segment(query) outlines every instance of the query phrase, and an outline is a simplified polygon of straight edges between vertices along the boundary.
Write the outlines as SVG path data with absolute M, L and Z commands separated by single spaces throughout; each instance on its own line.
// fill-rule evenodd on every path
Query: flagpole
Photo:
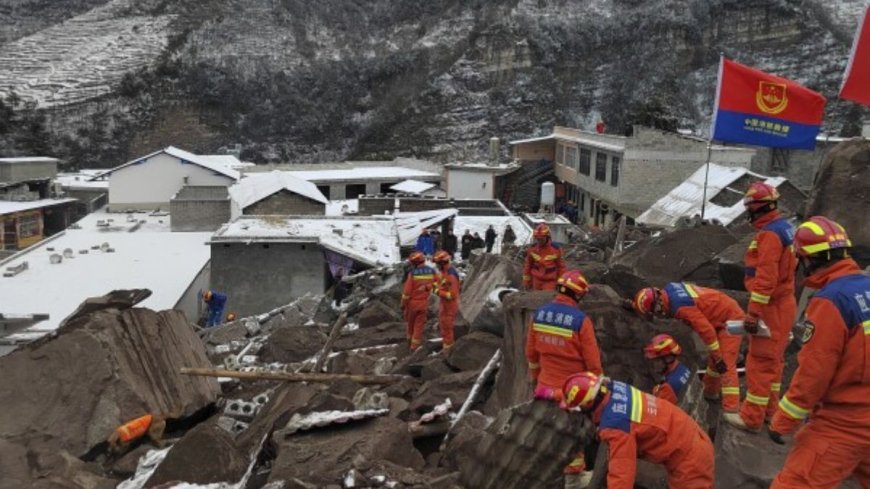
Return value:
M 705 177 L 704 181 L 702 201 L 701 216 L 701 221 L 703 221 L 705 217 L 706 202 L 707 198 L 707 193 L 709 174 L 711 160 L 712 146 L 712 140 L 708 140 L 707 145 L 707 157 L 706 162 Z

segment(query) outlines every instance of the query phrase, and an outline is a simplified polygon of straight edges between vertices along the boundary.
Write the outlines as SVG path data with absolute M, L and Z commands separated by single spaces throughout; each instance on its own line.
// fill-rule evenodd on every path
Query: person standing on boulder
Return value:
M 784 353 L 789 341 L 789 335 L 796 317 L 795 282 L 796 260 L 793 247 L 794 228 L 778 211 L 779 192 L 774 187 L 762 182 L 753 182 L 744 196 L 744 204 L 752 224 L 758 231 L 745 256 L 745 286 L 750 295 L 748 311 L 744 321 L 744 329 L 750 334 L 749 347 L 746 363 L 746 376 L 747 394 L 739 413 L 724 413 L 724 420 L 741 429 L 752 432 L 760 432 L 766 417 L 771 417 L 777 406 L 784 364 Z M 756 336 L 760 320 L 770 328 L 770 337 Z
M 564 274 L 566 269 L 561 250 L 559 246 L 552 242 L 549 227 L 545 224 L 538 224 L 533 233 L 534 243 L 527 251 L 524 265 L 523 278 L 523 285 L 524 289 L 543 290 L 555 290 L 558 278 Z
M 739 407 L 739 382 L 736 368 L 742 337 L 728 334 L 725 322 L 732 320 L 741 321 L 745 315 L 737 302 L 722 292 L 714 289 L 701 287 L 687 282 L 668 283 L 664 288 L 646 288 L 639 291 L 634 298 L 633 307 L 641 316 L 650 319 L 656 316 L 681 320 L 690 327 L 700 336 L 707 348 L 709 356 L 707 370 L 704 379 L 704 397 L 709 400 L 721 400 L 723 410 L 736 413 Z
M 677 359 L 682 352 L 682 348 L 671 335 L 661 334 L 654 337 L 644 348 L 644 354 L 647 359 L 654 364 L 652 369 L 662 376 L 663 381 L 655 386 L 652 392 L 656 397 L 667 400 L 677 406 L 692 375 L 692 371 Z
M 422 252 L 416 251 L 411 253 L 408 259 L 412 267 L 406 278 L 401 299 L 401 305 L 407 325 L 406 334 L 411 352 L 417 350 L 422 343 L 425 324 L 428 318 L 428 307 L 429 297 L 439 280 L 438 272 L 426 264 L 426 259 Z
M 496 240 L 497 234 L 492 225 L 489 225 L 485 233 L 485 238 L 486 252 L 491 253 Z
M 564 410 L 584 413 L 597 425 L 599 437 L 602 442 L 607 442 L 609 453 L 606 488 L 611 489 L 632 489 L 635 483 L 638 459 L 663 466 L 667 471 L 667 483 L 669 488 L 680 489 L 713 489 L 714 450 L 710 439 L 700 426 L 687 414 L 666 400 L 657 398 L 623 382 L 613 381 L 592 372 L 583 372 L 569 376 L 563 387 L 565 395 L 561 405 Z
M 443 250 L 437 252 L 433 258 L 438 268 L 440 279 L 437 284 L 437 294 L 440 298 L 439 311 L 439 326 L 442 337 L 443 350 L 447 352 L 454 344 L 454 329 L 455 319 L 460 306 L 460 281 L 458 272 L 451 264 L 451 256 Z
M 567 378 L 572 374 L 579 371 L 590 371 L 598 374 L 602 373 L 600 353 L 591 319 L 578 308 L 578 303 L 586 294 L 589 288 L 587 280 L 580 271 L 573 270 L 565 273 L 558 280 L 557 295 L 552 302 L 536 310 L 528 329 L 526 345 L 526 353 L 530 378 L 535 385 L 534 396 L 539 399 L 561 400 L 564 396 L 561 388 Z M 585 471 L 585 458 L 582 452 L 565 468 L 566 479 L 579 479 L 586 482 L 592 475 Z
M 807 305 L 805 327 L 802 337 L 803 345 L 798 357 L 798 368 L 772 419 L 768 432 L 776 443 L 783 443 L 782 436 L 800 429 L 783 468 L 772 484 L 773 489 L 809 488 L 833 489 L 853 475 L 862 488 L 870 487 L 870 281 L 847 251 L 852 245 L 843 227 L 825 217 L 812 217 L 798 227 L 794 242 L 797 255 L 806 272 L 805 285 L 818 290 Z
M 213 327 L 221 324 L 223 317 L 223 313 L 228 296 L 212 290 L 206 290 L 203 294 L 203 301 L 207 304 L 208 314 L 206 327 Z

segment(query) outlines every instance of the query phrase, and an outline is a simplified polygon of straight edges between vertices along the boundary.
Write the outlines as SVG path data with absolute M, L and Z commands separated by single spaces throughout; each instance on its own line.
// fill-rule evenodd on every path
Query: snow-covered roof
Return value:
M 702 165 L 690 177 L 656 202 L 636 219 L 637 222 L 650 225 L 675 226 L 681 217 L 692 217 L 701 213 L 706 168 Z M 717 220 L 723 225 L 729 225 L 745 211 L 741 199 L 736 199 L 736 203 L 730 207 L 720 206 L 710 201 L 721 192 L 741 192 L 728 187 L 742 177 L 748 174 L 778 188 L 787 180 L 782 177 L 769 177 L 751 172 L 744 168 L 723 166 L 710 162 L 707 190 L 707 201 L 704 218 L 710 220 Z
M 424 228 L 429 228 L 438 224 L 445 220 L 458 215 L 458 209 L 449 208 L 429 211 L 405 213 L 395 213 L 396 224 L 402 246 L 414 245 Z
M 344 210 L 349 214 L 357 214 L 359 207 L 359 199 L 350 199 L 346 200 L 330 200 L 326 207 L 326 216 L 339 216 L 344 215 L 342 211 Z
M 436 184 L 410 179 L 408 179 L 391 186 L 390 189 L 397 192 L 413 194 L 421 194 L 437 186 Z
M 44 199 L 28 201 L 0 201 L 0 215 L 2 215 L 31 210 L 68 203 L 77 201 L 76 199 L 68 198 L 62 199 Z
M 440 179 L 440 174 L 405 167 L 395 166 L 385 166 L 383 167 L 362 167 L 339 169 L 309 170 L 301 171 L 289 171 L 294 176 L 308 181 L 317 182 L 367 180 L 399 180 L 410 179 L 425 180 Z
M 105 172 L 105 170 L 86 170 L 85 169 L 72 173 L 60 173 L 55 176 L 54 181 L 65 188 L 74 189 L 103 189 L 108 191 L 109 183 L 107 180 L 90 180 L 95 176 Z
M 50 314 L 48 319 L 10 337 L 10 339 L 33 339 L 53 330 L 87 298 L 103 295 L 115 289 L 148 288 L 153 294 L 139 305 L 157 310 L 174 308 L 210 258 L 210 247 L 206 246 L 210 233 L 169 233 L 169 215 L 153 216 L 144 213 L 118 214 L 99 212 L 86 216 L 72 228 L 18 253 L 1 264 L 4 270 L 28 262 L 28 269 L 12 277 L 0 277 L 0 314 Z M 64 249 L 71 249 L 74 255 L 56 264 L 50 263 L 50 255 L 63 253 Z M 92 248 L 107 243 L 115 251 L 107 252 Z M 87 254 L 81 254 L 79 250 L 88 250 Z
M 289 217 L 269 216 L 263 217 L 243 216 L 238 219 L 221 227 L 211 238 L 211 243 L 230 242 L 258 242 L 263 241 L 286 242 L 315 242 L 325 248 L 372 266 L 392 264 L 400 261 L 398 233 L 393 216 L 353 217 L 329 217 L 311 216 Z
M 11 164 L 43 163 L 58 163 L 61 161 L 59 159 L 51 157 L 8 157 L 6 158 L 0 158 L 0 163 Z
M 274 171 L 266 173 L 259 173 L 250 175 L 228 188 L 230 195 L 240 208 L 244 209 L 280 191 L 285 190 L 324 204 L 328 204 L 328 199 L 318 190 L 316 185 L 306 180 L 301 179 L 292 175 L 288 172 Z
M 231 160 L 224 157 L 229 157 L 237 163 L 239 162 L 234 156 L 228 155 L 199 155 L 171 146 L 128 162 L 94 176 L 91 178 L 92 180 L 104 178 L 112 173 L 162 153 L 166 153 L 174 157 L 210 170 L 236 180 L 240 178 L 240 173 L 226 164 Z
M 586 137 L 581 133 L 569 135 L 562 133 L 554 133 L 547 136 L 518 140 L 508 142 L 513 145 L 559 139 L 609 151 L 616 152 L 622 152 L 626 150 L 625 138 L 615 138 L 609 142 L 605 142 L 593 137 Z

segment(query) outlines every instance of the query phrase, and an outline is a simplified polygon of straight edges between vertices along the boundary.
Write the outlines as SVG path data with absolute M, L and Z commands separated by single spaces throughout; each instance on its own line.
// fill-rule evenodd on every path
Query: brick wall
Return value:
M 221 225 L 230 221 L 230 200 L 221 201 L 209 200 L 181 200 L 173 199 L 170 203 L 170 211 L 171 231 L 176 232 L 195 232 L 216 231 Z

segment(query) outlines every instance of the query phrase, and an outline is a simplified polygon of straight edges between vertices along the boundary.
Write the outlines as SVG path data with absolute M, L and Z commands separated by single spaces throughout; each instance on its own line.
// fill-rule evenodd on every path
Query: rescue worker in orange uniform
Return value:
M 422 344 L 425 325 L 428 317 L 428 303 L 429 297 L 433 292 L 440 278 L 438 272 L 426 264 L 425 257 L 422 252 L 416 251 L 411 253 L 408 259 L 411 265 L 411 269 L 408 274 L 404 284 L 401 301 L 401 305 L 407 325 L 406 335 L 409 340 L 410 351 L 416 351 Z
M 665 466 L 668 474 L 668 487 L 674 489 L 713 489 L 714 449 L 708 436 L 689 415 L 666 400 L 657 398 L 623 382 L 613 381 L 590 372 L 582 372 L 569 377 L 563 387 L 565 397 L 561 407 L 570 411 L 581 411 L 587 414 L 598 427 L 599 438 L 608 444 L 609 456 L 606 488 L 611 489 L 634 489 L 638 459 Z
M 448 350 L 454 345 L 454 331 L 455 319 L 460 306 L 460 281 L 458 272 L 451 264 L 451 255 L 442 249 L 434 254 L 433 260 L 437 264 L 440 275 L 440 279 L 438 283 L 437 294 L 440 298 L 439 325 L 442 337 L 444 351 Z
M 752 432 L 760 431 L 766 418 L 772 417 L 778 401 L 784 364 L 784 353 L 789 341 L 789 336 L 796 317 L 795 280 L 796 260 L 793 247 L 794 227 L 777 211 L 778 190 L 762 181 L 751 184 L 743 200 L 752 224 L 758 231 L 745 256 L 745 286 L 751 297 L 743 326 L 750 335 L 749 350 L 746 361 L 746 376 L 747 394 L 739 413 L 724 413 L 724 420 L 737 427 Z M 770 338 L 754 335 L 761 319 L 770 329 Z
M 684 282 L 668 283 L 664 288 L 644 288 L 636 294 L 633 305 L 637 312 L 648 319 L 657 316 L 681 320 L 690 327 L 701 337 L 709 353 L 707 370 L 704 379 L 704 397 L 710 400 L 721 399 L 722 407 L 725 411 L 736 412 L 739 406 L 739 384 L 736 366 L 742 338 L 728 333 L 725 323 L 730 320 L 742 320 L 745 314 L 736 301 L 720 291 Z
M 545 224 L 539 224 L 534 230 L 533 235 L 534 243 L 527 251 L 523 274 L 523 288 L 537 290 L 555 290 L 559 277 L 563 276 L 566 270 L 560 247 L 552 241 L 549 227 Z
M 793 447 L 771 487 L 775 489 L 833 489 L 853 475 L 862 488 L 870 487 L 870 280 L 848 253 L 851 243 L 843 227 L 825 217 L 812 217 L 798 227 L 795 238 L 795 249 L 807 276 L 804 285 L 818 290 L 808 303 L 804 332 L 802 337 L 803 345 L 798 357 L 798 367 L 769 427 L 771 439 L 782 444 L 782 436 L 798 430 Z
M 526 352 L 531 380 L 535 385 L 535 398 L 542 399 L 561 400 L 562 396 L 561 388 L 568 376 L 578 371 L 589 371 L 601 374 L 602 370 L 599 348 L 591 319 L 578 309 L 578 303 L 588 291 L 588 282 L 580 271 L 573 270 L 567 272 L 558 279 L 558 288 L 556 297 L 552 302 L 537 309 L 529 327 L 526 344 Z M 581 452 L 564 471 L 569 476 L 577 476 L 583 473 L 586 467 L 585 460 Z
M 663 381 L 654 387 L 652 393 L 657 397 L 677 405 L 692 375 L 691 369 L 681 363 L 678 359 L 682 352 L 682 348 L 671 335 L 663 334 L 654 336 L 644 349 L 644 356 L 653 363 L 653 370 L 659 373 L 662 377 Z

